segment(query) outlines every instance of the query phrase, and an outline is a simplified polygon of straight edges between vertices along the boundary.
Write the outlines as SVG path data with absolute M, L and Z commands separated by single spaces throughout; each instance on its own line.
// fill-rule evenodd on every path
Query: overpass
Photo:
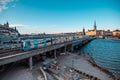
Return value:
M 52 51 L 55 59 L 56 58 L 57 58 L 56 54 L 57 56 L 57 49 L 61 49 L 64 50 L 65 54 L 67 50 L 72 51 L 74 50 L 74 47 L 77 47 L 81 45 L 85 44 L 90 41 L 94 39 L 95 38 L 82 38 L 80 39 L 74 40 L 66 42 L 61 43 L 54 45 L 52 45 L 36 49 L 28 51 L 23 52 L 25 51 L 19 52 L 9 52 L 9 54 L 1 56 L 0 57 L 0 66 L 14 62 L 19 61 L 25 59 L 29 58 L 27 59 L 29 59 L 29 63 L 30 69 L 32 69 L 33 61 L 33 57 L 37 55 L 41 55 L 47 53 L 47 52 L 51 52 Z

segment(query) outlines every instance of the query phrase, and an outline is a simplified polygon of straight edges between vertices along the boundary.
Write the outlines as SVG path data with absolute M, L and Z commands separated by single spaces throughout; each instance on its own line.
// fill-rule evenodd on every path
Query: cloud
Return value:
M 20 24 L 11 24 L 8 26 L 13 27 L 18 27 L 19 28 L 28 27 L 28 25 Z
M 3 9 L 4 10 L 8 8 L 6 5 L 2 5 L 2 7 L 0 4 L 0 11 L 1 13 Z
M 2 12 L 4 10 L 8 9 L 8 4 L 12 2 L 16 1 L 18 0 L 0 0 L 0 12 Z M 12 6 L 10 7 L 14 7 L 16 6 Z

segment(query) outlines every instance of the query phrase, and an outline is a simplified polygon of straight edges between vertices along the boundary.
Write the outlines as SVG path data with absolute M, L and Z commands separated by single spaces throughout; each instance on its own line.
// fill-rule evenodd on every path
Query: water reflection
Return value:
M 120 75 L 120 40 L 111 40 L 101 39 L 97 39 L 95 40 L 94 40 L 89 43 L 80 49 L 80 51 L 82 51 L 86 53 L 90 53 L 88 54 L 91 55 L 94 59 L 96 62 L 97 63 L 108 69 L 113 72 L 118 74 L 119 73 Z

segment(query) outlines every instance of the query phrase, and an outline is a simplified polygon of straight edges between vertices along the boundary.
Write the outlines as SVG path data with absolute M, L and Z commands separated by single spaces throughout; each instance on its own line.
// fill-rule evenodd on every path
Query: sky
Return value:
M 86 31 L 89 29 L 93 29 L 94 21 L 96 21 L 97 29 L 103 30 L 107 30 L 109 29 L 111 30 L 120 29 L 120 0 L 0 0 L 0 24 L 3 24 L 7 22 L 8 21 L 11 27 L 12 27 L 16 26 L 18 30 L 21 34 L 40 33 L 58 33 L 73 32 L 77 32 L 82 31 L 83 27 L 84 27 Z

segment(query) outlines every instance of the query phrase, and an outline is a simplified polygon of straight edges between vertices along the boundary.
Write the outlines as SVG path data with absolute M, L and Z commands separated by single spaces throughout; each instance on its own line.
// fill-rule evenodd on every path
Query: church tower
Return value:
M 96 31 L 97 30 L 96 21 L 94 21 L 94 31 Z
M 5 25 L 4 23 L 4 27 L 8 27 L 7 28 L 9 27 L 9 23 L 7 21 Z
M 83 26 L 83 35 L 85 35 L 85 28 Z

